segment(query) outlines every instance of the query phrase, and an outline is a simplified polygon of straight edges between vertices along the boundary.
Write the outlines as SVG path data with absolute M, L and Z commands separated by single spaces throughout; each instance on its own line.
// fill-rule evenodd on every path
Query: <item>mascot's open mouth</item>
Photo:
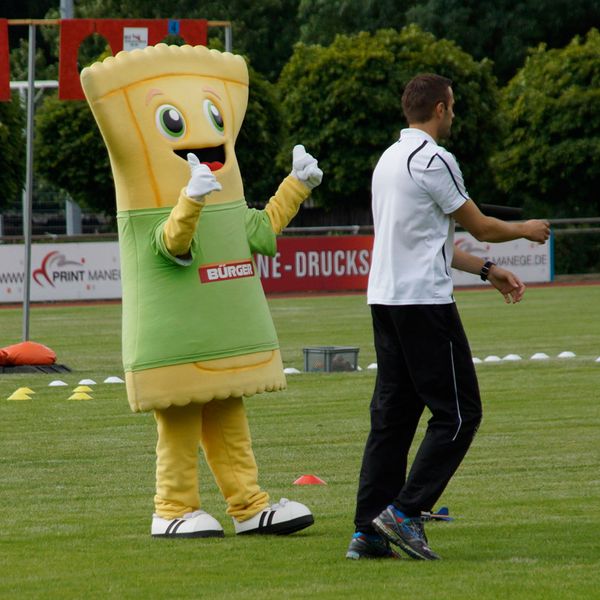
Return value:
M 211 171 L 216 171 L 222 168 L 225 162 L 225 154 L 224 145 L 215 147 L 182 149 L 174 150 L 175 154 L 187 162 L 187 154 L 192 153 L 196 155 L 200 162 L 207 165 Z

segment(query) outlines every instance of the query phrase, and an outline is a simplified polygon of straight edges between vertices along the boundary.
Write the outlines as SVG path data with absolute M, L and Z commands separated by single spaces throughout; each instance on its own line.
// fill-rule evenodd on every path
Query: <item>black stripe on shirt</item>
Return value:
M 431 163 L 435 157 L 438 157 L 446 167 L 453 182 L 459 194 L 463 197 L 468 200 L 469 198 L 461 191 L 455 178 L 449 166 L 443 158 L 436 152 L 431 158 L 427 166 L 428 169 Z
M 414 156 L 422 149 L 423 149 L 428 142 L 425 140 L 419 147 L 410 154 L 407 160 L 407 169 L 409 174 L 412 180 L 413 179 L 414 181 L 410 168 L 410 164 Z
M 447 276 L 449 276 L 450 275 L 448 271 L 447 259 L 445 250 L 445 246 L 442 246 L 442 252 L 444 263 L 445 271 Z

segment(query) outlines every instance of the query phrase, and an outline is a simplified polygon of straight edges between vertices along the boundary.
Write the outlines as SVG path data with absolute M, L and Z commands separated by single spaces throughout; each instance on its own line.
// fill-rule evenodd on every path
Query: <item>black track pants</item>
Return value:
M 378 369 L 375 388 L 370 408 L 371 428 L 366 445 L 360 475 L 355 521 L 356 531 L 373 532 L 371 521 L 388 505 L 393 503 L 408 516 L 418 516 L 421 511 L 431 510 L 464 457 L 481 420 L 481 401 L 470 349 L 455 304 L 442 305 L 371 306 Z M 419 420 L 426 406 L 432 414 L 407 478 L 407 457 Z

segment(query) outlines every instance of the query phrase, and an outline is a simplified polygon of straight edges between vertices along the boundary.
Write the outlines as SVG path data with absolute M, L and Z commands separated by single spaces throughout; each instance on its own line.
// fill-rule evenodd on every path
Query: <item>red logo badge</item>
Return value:
M 200 282 L 204 283 L 208 283 L 255 276 L 253 261 L 249 260 L 223 263 L 207 265 L 202 265 L 199 269 Z

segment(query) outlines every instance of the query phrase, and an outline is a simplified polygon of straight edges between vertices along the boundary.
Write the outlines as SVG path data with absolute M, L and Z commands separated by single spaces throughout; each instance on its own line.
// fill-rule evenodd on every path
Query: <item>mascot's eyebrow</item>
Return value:
M 201 89 L 205 92 L 208 92 L 212 94 L 218 98 L 220 100 L 222 100 L 218 93 L 211 88 L 207 87 L 205 87 Z
M 155 88 L 151 88 L 148 92 L 146 96 L 145 103 L 147 105 L 153 97 L 158 95 L 162 95 L 164 93 L 160 90 Z

